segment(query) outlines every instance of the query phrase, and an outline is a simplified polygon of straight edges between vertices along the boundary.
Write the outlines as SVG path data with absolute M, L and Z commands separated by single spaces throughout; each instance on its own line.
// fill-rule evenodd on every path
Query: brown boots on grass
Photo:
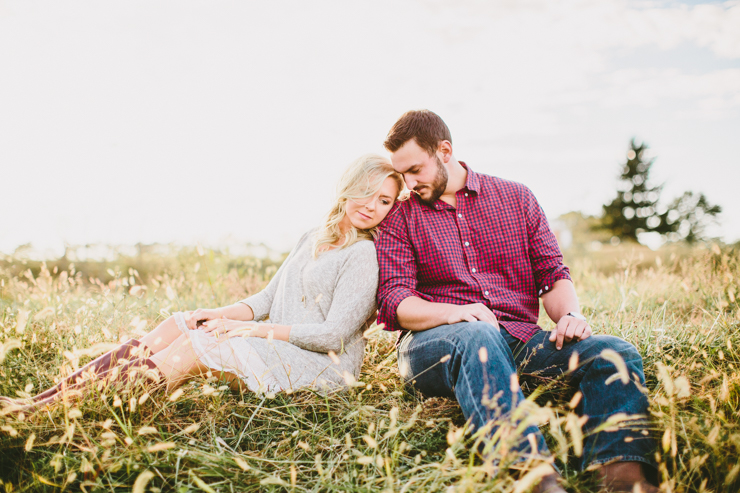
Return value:
M 29 400 L 0 397 L 0 402 L 5 403 L 6 409 L 18 412 L 28 412 L 39 408 L 47 404 L 54 402 L 62 391 L 81 390 L 93 381 L 108 380 L 108 385 L 122 380 L 129 375 L 130 371 L 136 368 L 145 368 L 149 370 L 156 370 L 156 366 L 149 358 L 145 357 L 147 349 L 139 340 L 131 339 L 110 352 L 102 355 L 62 380 L 57 384 L 49 389 L 33 397 Z M 161 379 L 161 375 L 157 375 L 156 380 Z

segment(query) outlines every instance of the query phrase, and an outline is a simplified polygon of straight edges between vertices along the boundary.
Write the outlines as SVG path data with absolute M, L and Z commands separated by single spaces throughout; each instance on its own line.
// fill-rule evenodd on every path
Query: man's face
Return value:
M 431 156 L 412 139 L 407 142 L 395 152 L 391 154 L 391 161 L 395 170 L 403 175 L 408 189 L 418 194 L 421 201 L 432 206 L 446 190 L 448 179 L 448 173 L 437 153 Z

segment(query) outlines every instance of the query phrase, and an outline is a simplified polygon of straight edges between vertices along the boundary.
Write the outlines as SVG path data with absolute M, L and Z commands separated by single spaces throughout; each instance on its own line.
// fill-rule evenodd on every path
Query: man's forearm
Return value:
M 422 331 L 442 325 L 447 324 L 450 316 L 450 310 L 456 306 L 451 304 L 430 302 L 414 296 L 405 298 L 398 306 L 396 311 L 399 324 L 405 329 L 413 331 Z
M 554 283 L 552 289 L 541 297 L 543 302 L 544 307 L 549 317 L 556 323 L 565 315 L 570 312 L 580 312 L 579 304 L 576 292 L 572 282 L 567 279 L 561 279 Z

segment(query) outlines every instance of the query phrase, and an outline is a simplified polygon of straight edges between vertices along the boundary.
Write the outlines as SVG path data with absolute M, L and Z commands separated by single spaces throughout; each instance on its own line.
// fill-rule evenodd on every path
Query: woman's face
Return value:
M 355 228 L 364 230 L 372 228 L 378 225 L 386 216 L 392 207 L 399 192 L 397 183 L 393 178 L 387 177 L 376 194 L 370 197 L 353 200 L 348 200 L 346 204 L 346 217 Z

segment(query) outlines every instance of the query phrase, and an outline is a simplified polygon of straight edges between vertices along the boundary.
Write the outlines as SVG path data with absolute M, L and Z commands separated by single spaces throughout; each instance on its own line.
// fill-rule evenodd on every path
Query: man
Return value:
M 384 323 L 387 330 L 402 330 L 398 350 L 399 369 L 407 382 L 426 395 L 456 398 L 465 416 L 477 430 L 491 420 L 491 400 L 496 401 L 501 411 L 510 413 L 511 404 L 525 400 L 515 380 L 516 371 L 548 378 L 566 375 L 568 383 L 581 393 L 576 411 L 585 416 L 582 467 L 598 467 L 603 486 L 615 491 L 630 491 L 638 483 L 644 492 L 658 490 L 646 482 L 641 465 L 653 465 L 649 456 L 655 444 L 634 427 L 588 435 L 613 414 L 647 415 L 647 403 L 641 357 L 632 345 L 614 336 L 592 335 L 591 328 L 583 315 L 567 268 L 543 212 L 530 190 L 523 185 L 475 172 L 468 165 L 454 158 L 449 129 L 439 116 L 428 110 L 406 112 L 392 127 L 385 142 L 395 169 L 402 174 L 413 196 L 388 215 L 376 241 L 380 270 L 378 323 Z M 529 426 L 523 436 L 532 435 L 514 446 L 523 454 L 548 451 L 538 427 Z M 557 325 L 556 331 L 544 332 L 537 325 L 540 295 L 547 314 Z M 628 374 L 616 374 L 615 357 L 601 358 L 605 349 L 616 351 L 627 365 Z M 539 484 L 539 491 L 562 491 L 554 471 Z M 577 354 L 578 368 L 569 372 L 573 354 Z

